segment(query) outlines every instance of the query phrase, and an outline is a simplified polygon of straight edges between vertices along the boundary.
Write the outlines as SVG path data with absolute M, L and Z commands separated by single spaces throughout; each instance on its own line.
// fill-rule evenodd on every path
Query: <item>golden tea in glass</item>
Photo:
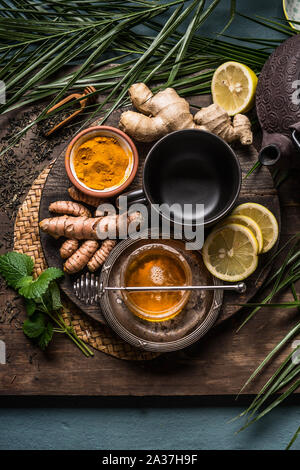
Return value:
M 191 285 L 192 279 L 191 270 L 185 258 L 176 250 L 166 245 L 158 244 L 148 245 L 138 249 L 132 253 L 123 269 L 121 277 L 122 285 L 127 287 L 131 286 L 140 287 L 144 286 L 151 287 L 183 286 Z M 183 309 L 188 300 L 190 292 L 185 290 L 171 291 L 157 291 L 148 291 L 136 292 L 122 291 L 123 297 L 126 304 L 131 311 L 139 317 L 149 321 L 164 321 L 174 317 Z

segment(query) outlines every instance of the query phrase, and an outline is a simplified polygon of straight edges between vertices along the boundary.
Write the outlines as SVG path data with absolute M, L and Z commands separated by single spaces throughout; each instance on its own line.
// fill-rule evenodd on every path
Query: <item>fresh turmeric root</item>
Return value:
M 88 269 L 92 272 L 94 272 L 104 263 L 112 249 L 116 246 L 116 241 L 107 239 L 102 243 L 101 248 L 97 250 L 93 256 L 87 264 Z
M 114 240 L 106 239 L 112 232 L 116 237 L 132 223 L 137 229 L 142 221 L 140 212 L 134 212 L 129 215 L 125 213 L 121 215 L 112 214 L 90 217 L 90 211 L 80 204 L 70 201 L 57 201 L 49 205 L 50 211 L 58 213 L 67 213 L 73 215 L 65 215 L 44 219 L 38 224 L 42 230 L 55 238 L 63 237 L 67 238 L 62 245 L 59 251 L 62 259 L 66 260 L 64 264 L 64 271 L 71 274 L 81 271 L 87 264 L 90 271 L 94 272 L 102 265 L 117 242 Z M 97 239 L 105 239 L 102 244 L 100 250 Z M 79 240 L 85 240 L 79 248 Z
M 127 216 L 127 214 L 93 218 L 85 217 L 74 217 L 66 215 L 52 218 L 47 218 L 41 221 L 39 225 L 42 230 L 55 238 L 58 238 L 62 236 L 67 238 L 81 240 L 96 240 L 99 238 L 106 238 L 101 236 L 110 231 L 116 235 L 131 223 L 135 221 L 138 226 L 141 220 L 141 214 L 137 212 Z
M 68 188 L 68 192 L 71 198 L 76 201 L 83 202 L 93 207 L 97 207 L 105 201 L 103 199 L 87 195 L 79 190 L 74 186 L 70 186 L 72 187 Z
M 64 271 L 69 274 L 73 274 L 83 269 L 95 253 L 99 246 L 98 242 L 94 240 L 86 240 L 73 255 L 68 258 L 64 265 Z
M 229 143 L 238 140 L 244 145 L 249 145 L 252 141 L 251 124 L 247 117 L 243 115 L 237 115 L 232 123 L 230 118 L 226 112 L 220 106 L 213 104 L 197 112 L 194 118 L 190 112 L 189 103 L 183 98 L 181 98 L 173 88 L 168 88 L 153 95 L 150 89 L 144 83 L 135 83 L 129 89 L 129 93 L 133 106 L 140 112 L 128 111 L 122 113 L 119 124 L 120 129 L 134 138 L 135 140 L 143 142 L 149 142 L 156 140 L 173 131 L 192 128 L 206 130 L 220 136 Z
M 91 212 L 84 206 L 83 205 L 76 202 L 70 201 L 56 201 L 49 205 L 49 211 L 52 212 L 59 214 L 78 216 L 82 216 L 91 217 Z
M 39 223 L 41 230 L 42 230 L 55 238 L 63 237 L 80 240 L 85 240 L 98 239 L 96 231 L 97 225 L 102 218 L 76 217 L 65 215 L 59 217 L 47 218 L 43 220 Z
M 67 239 L 62 245 L 60 249 L 60 255 L 62 259 L 66 259 L 70 257 L 78 249 L 79 245 L 79 244 L 78 240 L 74 239 Z
M 99 235 L 99 238 L 103 239 L 102 234 L 110 233 L 118 235 L 120 233 L 124 233 L 131 222 L 135 222 L 137 228 L 141 222 L 141 213 L 135 212 L 129 215 L 125 213 L 121 215 L 109 215 L 102 217 L 97 227 L 97 231 Z

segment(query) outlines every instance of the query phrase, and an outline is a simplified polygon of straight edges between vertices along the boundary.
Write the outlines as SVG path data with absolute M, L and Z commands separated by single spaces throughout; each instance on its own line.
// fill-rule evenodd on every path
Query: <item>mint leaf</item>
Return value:
M 47 347 L 53 336 L 53 325 L 49 321 L 46 327 L 43 332 L 38 339 L 38 343 L 41 349 L 43 350 Z
M 48 268 L 35 280 L 28 284 L 26 284 L 19 289 L 19 293 L 28 299 L 35 299 L 41 297 L 47 290 L 50 282 L 64 275 L 64 272 L 57 268 Z
M 28 316 L 30 316 L 35 312 L 36 308 L 36 304 L 33 300 L 29 299 L 25 299 L 25 305 L 26 311 Z
M 22 287 L 26 286 L 32 283 L 33 279 L 33 277 L 31 276 L 25 276 L 18 280 L 15 286 L 16 289 L 18 289 Z
M 45 317 L 42 313 L 36 312 L 29 318 L 24 321 L 23 326 L 23 333 L 30 338 L 36 338 L 43 334 L 46 328 L 45 321 Z
M 29 318 L 24 321 L 23 327 L 23 331 L 25 335 L 32 339 L 36 339 L 41 349 L 45 349 L 51 340 L 53 336 L 53 326 L 51 322 L 46 323 L 45 315 L 39 312 L 36 312 Z
M 4 278 L 9 286 L 16 288 L 16 284 L 25 276 L 30 276 L 33 270 L 34 264 L 32 258 L 24 254 L 19 253 L 15 252 L 9 252 L 0 256 L 0 273 Z
M 52 303 L 52 309 L 54 310 L 58 310 L 63 307 L 62 306 L 60 292 L 60 290 L 56 282 L 54 281 L 53 280 L 50 284 L 49 289 L 51 297 Z

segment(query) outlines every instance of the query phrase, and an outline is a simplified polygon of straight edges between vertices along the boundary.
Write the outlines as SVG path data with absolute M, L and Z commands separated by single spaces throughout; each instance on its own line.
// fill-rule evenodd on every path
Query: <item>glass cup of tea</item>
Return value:
M 188 262 L 182 254 L 172 247 L 159 243 L 152 244 L 143 246 L 135 250 L 128 258 L 121 271 L 121 285 L 128 287 L 132 286 L 139 287 L 150 287 L 187 286 L 192 284 L 192 273 Z M 167 290 L 156 290 L 154 291 L 122 291 L 122 295 L 125 303 L 130 310 L 137 316 L 145 320 L 156 322 L 169 320 L 180 313 L 189 299 L 190 291 L 184 290 L 169 291 Z

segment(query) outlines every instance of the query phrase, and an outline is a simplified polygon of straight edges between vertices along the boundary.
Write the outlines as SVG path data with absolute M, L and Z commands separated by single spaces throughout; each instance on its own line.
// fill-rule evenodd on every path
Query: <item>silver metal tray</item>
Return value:
M 159 352 L 167 352 L 182 349 L 194 343 L 207 333 L 217 319 L 223 298 L 223 291 L 193 291 L 185 308 L 175 317 L 166 321 L 152 322 L 141 319 L 132 313 L 125 304 L 120 291 L 105 291 L 100 299 L 100 308 L 107 322 L 116 333 L 126 341 L 134 346 L 148 351 Z M 104 286 L 120 286 L 120 278 L 121 266 L 132 252 L 143 245 L 157 242 L 157 240 L 143 239 L 126 239 L 117 245 L 103 266 L 100 277 L 100 282 Z M 208 284 L 212 285 L 222 285 L 222 283 L 211 275 L 205 267 L 200 252 L 186 250 L 184 241 L 171 239 L 167 240 L 160 239 L 159 242 L 175 248 L 185 257 L 191 267 L 194 285 Z

